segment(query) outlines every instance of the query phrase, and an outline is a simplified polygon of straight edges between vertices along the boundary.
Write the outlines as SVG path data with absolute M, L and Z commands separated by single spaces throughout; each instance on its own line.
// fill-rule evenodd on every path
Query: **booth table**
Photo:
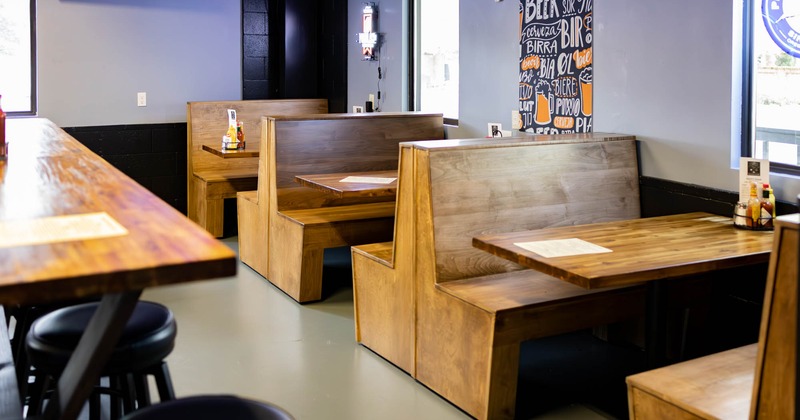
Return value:
M 387 197 L 396 195 L 398 170 L 389 171 L 381 171 L 301 175 L 296 175 L 295 180 L 302 185 L 328 193 L 340 198 L 367 197 Z M 344 181 L 349 179 L 353 181 Z
M 256 141 L 254 142 L 247 142 L 244 149 L 223 149 L 221 144 L 213 145 L 202 144 L 202 149 L 224 159 L 235 158 L 259 157 L 260 143 Z
M 39 305 L 95 296 L 103 299 L 57 385 L 57 393 L 46 407 L 45 418 L 74 419 L 79 414 L 134 307 L 143 289 L 149 287 L 230 276 L 236 274 L 236 256 L 232 251 L 177 211 L 89 150 L 50 121 L 38 118 L 7 120 L 8 160 L 0 163 L 0 304 L 6 307 Z M 9 386 L 9 382 L 3 381 L 0 386 Z
M 506 233 L 473 237 L 473 246 L 498 256 L 588 289 L 647 283 L 648 347 L 656 351 L 648 351 L 653 367 L 662 363 L 663 333 L 663 295 L 660 290 L 664 281 L 687 276 L 708 274 L 717 270 L 768 263 L 773 237 L 772 231 L 753 231 L 734 228 L 730 217 L 717 216 L 707 213 L 689 213 L 676 215 Z M 547 257 L 514 244 L 524 244 L 537 241 L 536 246 L 546 246 L 541 252 L 559 252 L 559 246 L 563 246 L 565 255 Z M 583 247 L 590 252 L 592 245 L 607 249 L 584 254 L 567 255 Z

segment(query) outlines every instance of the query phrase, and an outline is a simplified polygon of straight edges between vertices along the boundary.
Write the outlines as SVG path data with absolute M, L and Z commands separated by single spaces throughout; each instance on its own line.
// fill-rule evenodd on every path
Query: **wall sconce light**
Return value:
M 379 43 L 379 34 L 374 30 L 376 29 L 377 9 L 374 3 L 370 2 L 371 3 L 365 3 L 362 13 L 362 32 L 358 34 L 358 42 L 362 47 L 362 61 L 371 61 L 376 59 L 375 55 L 378 43 Z

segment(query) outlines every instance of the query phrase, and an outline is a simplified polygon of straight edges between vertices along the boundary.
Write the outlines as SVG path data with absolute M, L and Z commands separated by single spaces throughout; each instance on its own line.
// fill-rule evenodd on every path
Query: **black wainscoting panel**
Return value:
M 738 192 L 714 189 L 707 187 L 677 182 L 644 176 L 640 176 L 640 189 L 641 211 L 642 217 L 650 217 L 700 211 L 726 216 L 732 216 L 733 206 L 738 200 Z M 797 206 L 792 203 L 781 201 L 776 201 L 776 213 L 780 215 L 793 213 L 797 212 Z
M 738 199 L 738 194 L 734 192 L 713 189 L 701 186 L 641 176 L 640 183 L 641 212 L 643 217 L 650 217 L 700 211 L 729 216 L 732 215 L 734 205 Z
M 187 127 L 185 122 L 178 123 L 101 126 L 65 127 L 64 130 L 97 154 L 181 212 L 186 214 L 187 199 L 186 182 L 186 149 Z

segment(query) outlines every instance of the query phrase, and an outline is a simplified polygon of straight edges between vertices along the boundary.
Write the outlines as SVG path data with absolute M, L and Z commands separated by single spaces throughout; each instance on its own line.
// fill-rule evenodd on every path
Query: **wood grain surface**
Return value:
M 228 276 L 236 273 L 236 257 L 232 251 L 167 204 L 93 153 L 47 119 L 32 118 L 8 120 L 9 158 L 0 165 L 0 222 L 99 212 L 105 212 L 128 230 L 129 234 L 117 237 L 4 248 L 0 254 L 0 304 L 34 304 L 141 289 L 152 286 Z
M 432 204 L 436 242 L 436 260 L 439 282 L 518 269 L 518 266 L 475 249 L 472 245 L 472 236 L 640 218 L 637 158 L 635 143 L 623 134 L 613 141 L 614 135 L 597 133 L 599 140 L 589 141 L 583 135 L 569 143 L 569 135 L 560 135 L 556 140 L 539 141 L 535 135 L 529 140 L 513 139 L 494 142 L 474 142 L 458 147 L 443 143 L 439 148 L 429 144 L 415 145 L 420 151 L 430 151 L 431 187 L 437 198 Z
M 442 114 L 412 112 L 407 113 L 373 113 L 366 115 L 332 114 L 272 117 L 265 118 L 262 145 L 263 164 L 259 168 L 258 204 L 265 216 L 267 267 L 265 277 L 299 302 L 318 300 L 321 296 L 322 253 L 324 248 L 387 241 L 392 237 L 395 196 L 391 195 L 338 198 L 315 189 L 299 186 L 295 181 L 296 175 L 380 171 L 397 171 L 399 144 L 403 141 L 444 138 Z M 240 233 L 240 245 L 247 247 L 250 241 L 243 241 Z M 354 219 L 337 209 L 359 216 Z
M 203 144 L 202 149 L 219 157 L 225 159 L 234 159 L 258 157 L 259 155 L 260 141 L 246 141 L 246 147 L 243 149 L 223 149 L 221 144 Z
M 379 171 L 344 173 L 322 174 L 296 175 L 295 180 L 302 185 L 307 187 L 314 188 L 333 195 L 339 198 L 373 197 L 378 196 L 396 196 L 398 170 L 390 170 L 388 171 Z M 340 182 L 341 180 L 349 176 L 387 178 L 396 178 L 393 182 L 387 184 L 371 183 Z
M 800 225 L 800 214 L 779 216 L 775 221 L 776 230 L 774 246 L 771 256 L 759 340 L 759 348 L 753 397 L 754 403 L 751 407 L 751 418 L 767 419 L 778 418 L 795 418 L 797 412 L 795 399 L 797 351 L 798 289 L 798 252 Z
M 415 112 L 399 113 L 346 114 L 328 114 L 270 118 L 268 125 L 274 129 L 274 138 L 279 139 L 274 145 L 275 180 L 277 188 L 296 187 L 295 175 L 313 174 L 397 170 L 398 166 L 399 143 L 406 141 L 441 139 L 444 135 L 441 114 L 428 114 Z
M 598 137 L 561 135 L 541 142 L 534 136 L 491 141 L 473 140 L 415 143 L 413 221 L 415 225 L 414 254 L 416 325 L 416 379 L 476 418 L 514 418 L 520 341 L 616 321 L 643 309 L 641 293 L 619 300 L 615 296 L 577 295 L 572 299 L 535 302 L 536 290 L 515 302 L 520 286 L 527 290 L 536 280 L 527 283 L 515 281 L 522 267 L 474 248 L 471 239 L 480 234 L 516 231 L 639 217 L 638 175 L 636 149 L 633 137 L 602 134 Z M 511 294 L 504 299 L 488 296 L 479 303 L 462 299 L 467 291 L 459 281 L 496 274 L 502 289 Z M 448 294 L 450 281 L 460 290 Z M 488 312 L 491 307 L 505 308 L 500 312 Z M 478 284 L 469 284 L 471 291 L 479 290 Z M 545 287 L 539 294 L 552 291 Z
M 601 134 L 594 136 L 551 136 L 540 142 L 535 135 L 518 138 L 449 140 L 402 143 L 400 151 L 394 242 L 352 247 L 355 316 L 357 340 L 407 372 L 470 415 L 479 418 L 514 418 L 520 341 L 586 327 L 589 322 L 606 323 L 643 310 L 642 288 L 627 288 L 615 296 L 602 296 L 527 269 L 473 248 L 472 237 L 480 233 L 522 230 L 558 225 L 639 217 L 636 149 L 632 136 Z M 603 200 L 598 193 L 585 194 L 600 185 L 625 197 L 615 201 Z M 579 310 L 589 316 L 573 316 Z
M 635 420 L 662 419 L 748 419 L 755 370 L 757 343 L 746 346 L 627 377 L 630 413 L 630 418 Z
M 786 419 L 795 418 L 795 369 L 797 350 L 796 331 L 797 315 L 798 237 L 800 214 L 780 216 L 775 221 L 776 228 L 770 260 L 760 334 L 758 343 L 627 377 L 630 419 L 672 418 L 679 419 Z
M 389 243 L 352 247 L 352 260 L 356 338 L 358 342 L 369 348 L 411 375 L 415 377 L 416 325 L 415 254 L 416 217 L 414 149 L 406 144 L 400 146 L 397 197 L 394 224 L 393 241 Z
M 187 102 L 187 109 L 187 143 L 188 175 L 190 176 L 195 172 L 233 168 L 249 168 L 255 174 L 258 167 L 258 158 L 224 160 L 202 149 L 203 144 L 213 147 L 220 147 L 222 136 L 226 133 L 228 126 L 228 120 L 227 109 L 236 109 L 238 118 L 242 121 L 248 149 L 259 150 L 249 143 L 259 141 L 261 134 L 261 125 L 262 117 L 272 115 L 319 114 L 327 112 L 327 100 L 321 99 L 290 99 L 284 100 L 209 101 Z
M 772 245 L 773 231 L 751 231 L 734 228 L 730 218 L 704 213 L 689 213 L 679 215 L 561 227 L 497 234 L 481 235 L 473 239 L 474 246 L 500 257 L 589 289 L 637 283 L 653 280 L 697 274 L 722 269 L 767 262 Z M 563 239 L 576 238 L 613 250 L 609 253 L 546 258 L 517 246 L 513 243 Z
M 327 99 L 291 99 L 285 100 L 200 101 L 187 103 L 187 208 L 189 218 L 203 227 L 217 237 L 223 236 L 223 199 L 234 198 L 238 191 L 256 190 L 260 148 L 259 142 L 262 132 L 262 117 L 269 115 L 319 114 L 327 112 Z M 238 119 L 243 122 L 247 150 L 221 152 L 221 139 L 229 127 L 227 108 L 236 110 Z

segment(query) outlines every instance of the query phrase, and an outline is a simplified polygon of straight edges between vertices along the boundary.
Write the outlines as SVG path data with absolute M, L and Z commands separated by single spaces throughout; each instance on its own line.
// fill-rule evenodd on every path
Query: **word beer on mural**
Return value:
M 590 132 L 592 128 L 592 0 L 520 0 L 520 51 L 519 106 L 524 131 L 550 134 L 561 133 Z

